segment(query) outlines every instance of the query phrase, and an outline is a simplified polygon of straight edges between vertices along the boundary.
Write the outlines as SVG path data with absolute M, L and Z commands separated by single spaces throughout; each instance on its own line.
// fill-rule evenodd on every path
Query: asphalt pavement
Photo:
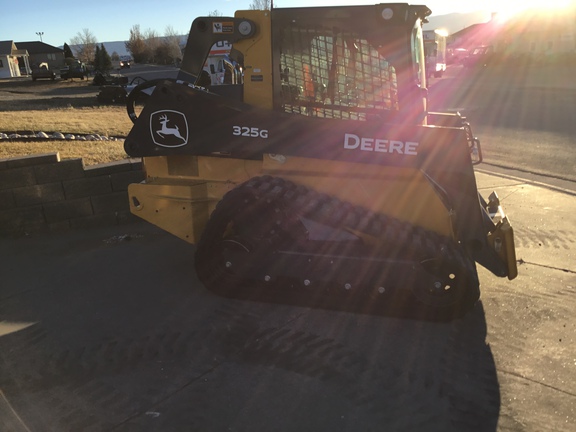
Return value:
M 515 280 L 499 279 L 480 267 L 481 301 L 466 317 L 447 324 L 221 298 L 205 290 L 196 278 L 192 263 L 194 247 L 145 223 L 0 240 L 0 428 L 1 432 L 152 431 L 533 431 L 576 431 L 576 199 L 572 191 L 507 175 L 495 175 L 481 169 L 477 171 L 478 187 L 484 196 L 496 190 L 516 232 L 519 277 Z

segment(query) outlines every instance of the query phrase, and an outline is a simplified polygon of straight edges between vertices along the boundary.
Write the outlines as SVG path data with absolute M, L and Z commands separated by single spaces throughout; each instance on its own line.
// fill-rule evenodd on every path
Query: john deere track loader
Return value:
M 226 295 L 347 308 L 356 305 L 362 311 L 375 311 L 389 307 L 418 311 L 430 317 L 453 318 L 470 310 L 480 296 L 476 262 L 502 277 L 515 278 L 517 270 L 512 229 L 494 193 L 485 201 L 478 193 L 472 165 L 481 161 L 480 143 L 472 134 L 470 126 L 460 114 L 428 113 L 422 26 L 430 12 L 427 7 L 396 3 L 370 6 L 328 7 L 238 11 L 234 17 L 200 17 L 193 22 L 178 80 L 147 81 L 156 88 L 138 117 L 132 102 L 140 87 L 130 94 L 127 111 L 135 123 L 124 144 L 128 155 L 144 158 L 147 180 L 129 187 L 131 212 L 196 246 L 195 264 L 198 276 L 208 289 Z M 239 84 L 206 87 L 201 81 L 203 66 L 213 44 L 223 41 L 231 43 Z

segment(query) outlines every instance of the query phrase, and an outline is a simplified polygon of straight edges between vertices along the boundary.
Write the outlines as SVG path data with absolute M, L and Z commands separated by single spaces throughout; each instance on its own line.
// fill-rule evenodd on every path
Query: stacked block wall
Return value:
M 60 160 L 58 153 L 35 155 L 20 158 L 0 159 L 0 236 L 16 236 L 42 232 L 47 232 L 135 222 L 137 218 L 130 213 L 127 192 L 128 184 L 141 182 L 145 177 L 141 161 L 133 159 L 86 167 L 81 159 Z

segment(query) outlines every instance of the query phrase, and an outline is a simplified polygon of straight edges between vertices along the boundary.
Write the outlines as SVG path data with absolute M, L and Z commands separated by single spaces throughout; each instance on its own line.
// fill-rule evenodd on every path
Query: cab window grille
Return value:
M 284 112 L 321 117 L 342 119 L 363 120 L 388 112 L 398 110 L 398 94 L 395 68 L 368 41 L 353 34 L 320 27 L 312 29 L 293 26 L 285 29 L 282 33 L 280 48 L 281 106 Z

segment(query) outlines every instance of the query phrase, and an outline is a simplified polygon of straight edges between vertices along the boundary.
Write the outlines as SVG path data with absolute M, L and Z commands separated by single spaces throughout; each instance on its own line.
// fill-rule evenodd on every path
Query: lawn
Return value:
M 124 138 L 133 126 L 123 105 L 99 105 L 96 99 L 98 88 L 85 83 L 35 83 L 22 81 L 12 82 L 4 79 L 0 84 L 0 132 L 30 131 L 51 133 L 56 132 L 76 134 L 96 134 L 117 139 L 105 141 L 52 140 L 28 142 L 4 139 L 0 141 L 0 158 L 10 158 L 35 154 L 59 152 L 61 159 L 82 158 L 86 166 L 125 159 L 129 156 L 123 150 Z M 64 93 L 64 89 L 67 93 L 49 97 L 57 91 Z

